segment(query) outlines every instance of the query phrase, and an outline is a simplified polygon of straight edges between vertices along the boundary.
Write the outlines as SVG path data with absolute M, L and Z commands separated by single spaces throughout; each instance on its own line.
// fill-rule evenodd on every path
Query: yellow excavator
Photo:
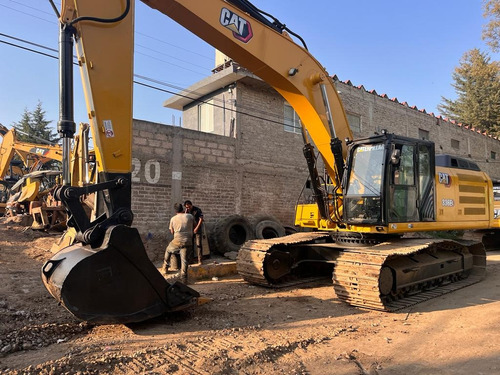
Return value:
M 29 176 L 33 173 L 37 174 L 50 161 L 62 161 L 62 148 L 57 145 L 51 145 L 25 142 L 18 140 L 16 128 L 8 129 L 0 124 L 0 134 L 2 138 L 0 145 L 0 183 L 2 186 L 2 194 L 0 198 L 0 214 L 4 214 L 7 201 L 11 194 L 11 190 L 19 179 L 26 175 L 29 177 L 24 179 L 25 187 L 20 197 L 24 201 L 28 202 L 37 198 L 38 192 L 40 185 L 40 180 L 35 178 L 30 180 Z
M 22 162 L 22 168 L 18 167 L 14 172 L 20 177 L 27 173 L 36 171 L 42 165 L 52 160 L 62 161 L 62 148 L 57 145 L 50 145 L 33 143 L 20 141 L 17 136 L 17 132 L 15 128 L 9 129 L 0 124 L 0 134 L 3 138 L 0 147 L 0 180 L 4 180 L 10 169 L 11 162 L 16 158 Z
M 168 16 L 260 77 L 278 91 L 295 108 L 303 127 L 304 150 L 315 202 L 297 206 L 296 224 L 311 230 L 276 239 L 248 241 L 240 250 L 237 263 L 239 273 L 247 281 L 258 285 L 273 286 L 327 273 L 331 275 L 337 297 L 355 306 L 387 310 L 395 310 L 478 281 L 483 277 L 486 265 L 485 252 L 481 243 L 417 236 L 418 232 L 499 228 L 499 221 L 494 215 L 492 182 L 488 176 L 464 160 L 447 156 L 435 157 L 434 143 L 387 133 L 354 141 L 341 101 L 330 76 L 309 52 L 303 40 L 275 18 L 261 11 L 246 0 L 142 0 L 145 4 Z M 74 228 L 78 242 L 60 251 L 42 266 L 42 278 L 48 290 L 62 305 L 79 318 L 97 322 L 129 322 L 142 320 L 195 305 L 199 297 L 197 292 L 181 283 L 169 284 L 149 261 L 137 230 L 132 228 L 131 191 L 132 82 L 134 0 L 63 0 L 60 17 L 61 24 L 60 45 L 61 114 L 58 129 L 63 139 L 63 151 L 67 156 L 69 142 L 75 131 L 72 105 L 72 57 L 75 43 L 84 86 L 98 169 L 97 183 L 84 187 L 70 186 L 69 166 L 62 165 L 64 184 L 56 194 L 71 216 L 67 223 Z M 95 191 L 100 198 L 102 215 L 91 222 L 83 213 L 79 197 Z M 319 177 L 315 150 L 319 153 L 328 178 Z
M 0 124 L 0 134 L 3 138 L 0 147 L 0 181 L 4 187 L 2 197 L 0 201 L 0 213 L 4 213 L 7 200 L 12 194 L 19 192 L 15 202 L 24 203 L 39 200 L 39 193 L 45 195 L 55 182 L 59 169 L 49 170 L 51 166 L 47 167 L 48 163 L 52 161 L 61 162 L 63 157 L 62 147 L 58 145 L 51 145 L 19 141 L 16 129 L 8 129 Z M 93 150 L 88 150 L 89 136 L 89 125 L 81 123 L 79 127 L 79 133 L 75 135 L 70 157 L 71 185 L 80 186 L 90 182 L 93 177 Z M 10 174 L 7 179 L 7 173 Z

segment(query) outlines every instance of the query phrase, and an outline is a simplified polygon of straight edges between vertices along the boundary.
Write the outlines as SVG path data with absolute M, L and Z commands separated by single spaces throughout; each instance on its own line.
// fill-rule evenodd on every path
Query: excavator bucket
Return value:
M 169 284 L 149 260 L 137 229 L 122 225 L 109 227 L 100 248 L 92 248 L 88 245 L 75 244 L 61 250 L 42 266 L 42 279 L 47 289 L 68 311 L 81 320 L 98 323 L 127 323 L 143 321 L 173 311 L 183 310 L 197 304 L 199 293 L 180 282 Z

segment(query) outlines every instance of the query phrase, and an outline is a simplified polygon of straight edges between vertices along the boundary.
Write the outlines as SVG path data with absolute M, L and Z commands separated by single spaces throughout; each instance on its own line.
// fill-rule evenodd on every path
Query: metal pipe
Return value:
M 83 164 L 83 182 L 86 184 L 90 183 L 89 182 L 89 151 L 88 147 L 89 141 L 89 127 L 85 125 L 81 125 L 86 127 L 85 128 L 82 133 L 82 141 L 81 139 L 83 151 L 82 155 L 84 163 Z
M 63 185 L 67 186 L 71 185 L 71 173 L 70 169 L 71 151 L 71 138 L 66 137 L 62 137 L 62 149 L 63 153 L 62 160 L 62 169 Z
M 336 133 L 334 128 L 333 119 L 331 112 L 331 109 L 330 104 L 328 98 L 327 90 L 325 84 L 320 84 L 320 87 L 327 118 L 328 126 L 329 126 L 330 134 L 331 138 L 336 138 Z
M 75 30 L 73 27 L 66 25 L 61 25 L 59 45 L 59 119 L 57 129 L 62 139 L 63 147 L 62 174 L 64 185 L 71 185 L 70 161 L 71 141 L 76 130 L 76 125 L 74 121 L 73 76 L 73 37 Z

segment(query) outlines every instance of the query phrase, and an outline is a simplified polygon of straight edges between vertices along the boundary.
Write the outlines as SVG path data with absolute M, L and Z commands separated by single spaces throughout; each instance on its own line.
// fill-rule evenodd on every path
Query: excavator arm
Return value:
M 62 161 L 62 150 L 60 146 L 54 145 L 45 145 L 19 141 L 16 135 L 16 130 L 13 128 L 9 130 L 5 129 L 0 133 L 4 136 L 0 145 L 0 180 L 3 180 L 9 169 L 10 164 L 13 159 L 17 155 L 22 162 L 26 170 L 31 171 L 35 164 L 44 163 L 53 160 Z
M 187 308 L 198 303 L 199 293 L 179 282 L 168 283 L 149 260 L 137 229 L 131 227 L 133 216 L 131 209 L 131 164 L 133 47 L 134 1 L 124 0 L 103 1 L 93 0 L 64 1 L 61 8 L 60 55 L 60 114 L 58 129 L 63 145 L 63 185 L 55 193 L 55 198 L 62 201 L 68 213 L 68 225 L 75 234 L 76 243 L 62 249 L 42 266 L 42 279 L 47 289 L 67 310 L 80 319 L 103 323 L 124 323 L 140 321 L 168 312 Z M 73 108 L 73 49 L 75 45 L 85 94 L 91 132 L 93 137 L 97 178 L 96 183 L 82 186 L 72 186 L 70 147 L 75 131 Z M 82 205 L 82 198 L 95 192 L 97 196 L 97 216 L 93 221 L 87 215 Z
M 197 292 L 179 282 L 169 285 L 148 259 L 137 230 L 131 227 L 133 216 L 131 209 L 132 101 L 134 0 L 63 0 L 61 5 L 60 62 L 60 118 L 57 126 L 63 142 L 63 185 L 54 196 L 62 201 L 69 214 L 68 225 L 74 229 L 79 242 L 61 250 L 42 267 L 42 278 L 48 290 L 62 305 L 79 318 L 99 322 L 129 322 L 143 320 L 169 311 L 183 309 L 196 303 L 199 296 Z M 305 148 L 312 179 L 318 180 L 314 165 L 313 142 L 320 153 L 331 179 L 339 192 L 346 150 L 341 140 L 353 138 L 342 105 L 332 80 L 323 68 L 305 48 L 294 42 L 285 26 L 264 16 L 245 0 L 212 0 L 208 1 L 176 0 L 142 0 L 145 4 L 160 11 L 232 58 L 271 85 L 291 104 L 301 119 Z M 73 48 L 75 44 L 86 100 L 88 116 L 94 143 L 98 176 L 95 185 L 71 186 L 70 144 L 75 132 L 73 113 Z M 81 206 L 81 197 L 96 192 L 102 203 L 99 216 L 91 222 Z M 324 202 L 318 204 L 323 218 L 329 219 L 330 214 Z

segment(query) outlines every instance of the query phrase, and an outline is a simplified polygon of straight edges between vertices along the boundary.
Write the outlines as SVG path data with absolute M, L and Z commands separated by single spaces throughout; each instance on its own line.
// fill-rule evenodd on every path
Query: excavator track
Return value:
M 396 311 L 442 295 L 478 282 L 484 277 L 486 264 L 486 255 L 482 244 L 469 241 L 457 241 L 428 238 L 408 238 L 391 241 L 368 247 L 347 247 L 334 243 L 328 233 L 314 232 L 312 233 L 299 233 L 289 236 L 265 240 L 254 240 L 246 242 L 240 250 L 237 262 L 238 272 L 247 282 L 268 287 L 273 287 L 289 285 L 289 279 L 285 277 L 274 279 L 268 275 L 273 272 L 273 265 L 269 262 L 287 263 L 290 273 L 294 267 L 295 257 L 273 256 L 273 252 L 285 252 L 300 247 L 303 252 L 307 247 L 320 249 L 329 255 L 324 261 L 334 264 L 332 280 L 335 292 L 339 299 L 353 306 L 384 311 Z M 285 274 L 285 270 L 281 270 L 279 274 Z
M 268 287 L 275 286 L 283 286 L 283 282 L 277 283 L 269 279 L 265 269 L 266 263 L 272 250 L 279 247 L 303 244 L 309 244 L 327 241 L 331 239 L 330 234 L 323 232 L 302 232 L 287 236 L 270 239 L 250 240 L 243 244 L 238 253 L 237 265 L 237 269 L 242 278 L 249 283 Z
M 379 244 L 370 248 L 345 248 L 337 259 L 333 275 L 334 288 L 338 298 L 354 306 L 386 311 L 396 311 L 479 282 L 485 276 L 486 256 L 481 244 L 470 242 L 461 242 L 439 239 L 421 239 L 404 239 L 392 242 Z M 383 268 L 389 267 L 393 270 L 393 265 L 401 264 L 403 259 L 414 259 L 419 256 L 432 256 L 437 252 L 450 252 L 472 257 L 472 266 L 466 271 L 459 269 L 434 277 L 423 278 L 412 285 L 397 285 L 391 292 L 384 295 L 380 291 Z M 412 269 L 403 263 L 400 267 L 400 273 L 411 273 Z M 446 264 L 456 262 L 455 260 L 445 260 Z

